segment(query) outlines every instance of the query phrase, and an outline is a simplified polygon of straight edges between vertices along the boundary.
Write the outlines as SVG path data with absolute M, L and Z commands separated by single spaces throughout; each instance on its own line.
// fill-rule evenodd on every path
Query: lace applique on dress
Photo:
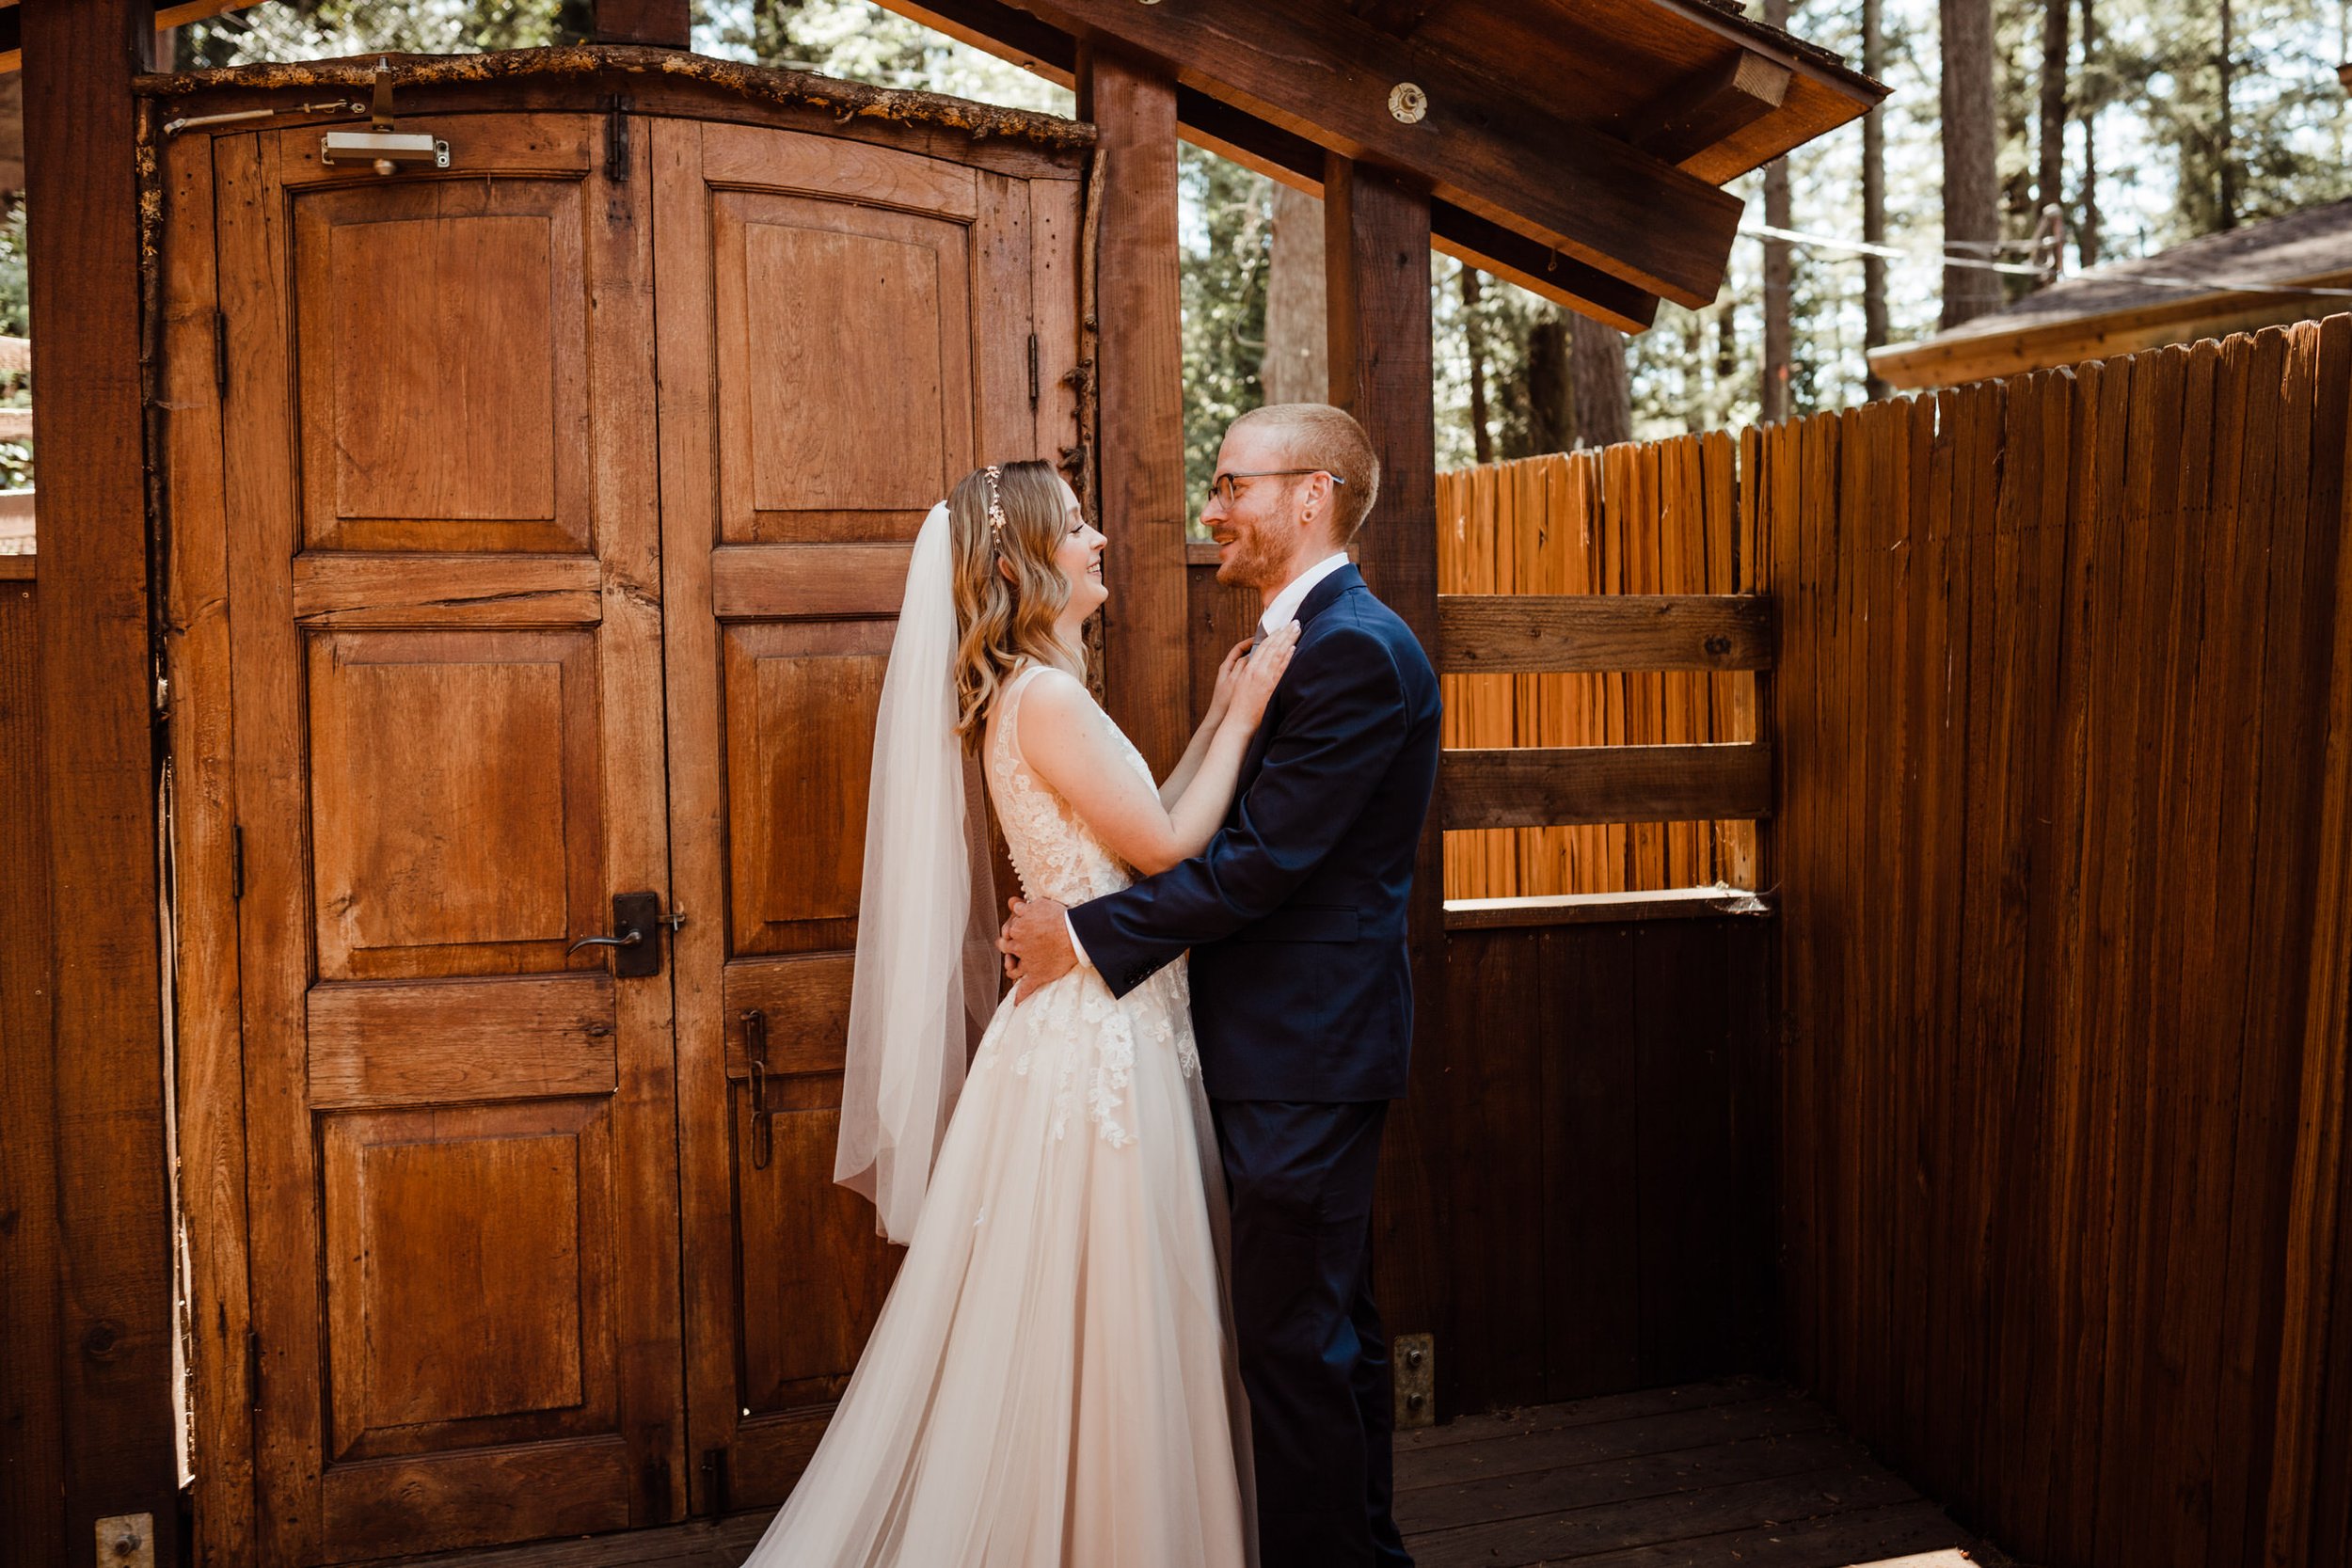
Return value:
M 1028 1045 L 1009 1066 L 1014 1074 L 1025 1077 L 1038 1068 L 1040 1053 L 1052 1053 L 1056 1086 L 1054 1133 L 1058 1139 L 1081 1110 L 1105 1142 L 1119 1148 L 1132 1139 L 1132 1129 L 1119 1119 L 1139 1046 L 1173 1051 L 1186 1079 L 1199 1073 L 1184 965 L 1168 964 L 1125 999 L 1114 998 L 1092 971 L 1081 971 L 1074 984 L 1056 984 L 1023 1009 L 1042 1009 L 1025 1034 Z M 1048 667 L 1030 664 L 1004 688 L 986 743 L 987 780 L 1024 894 L 1074 906 L 1131 885 L 1134 873 L 1053 790 L 1033 775 L 1019 752 L 1017 727 L 1020 697 Z M 1148 784 L 1152 781 L 1145 759 L 1121 733 L 1120 743 L 1130 764 Z M 990 1053 L 1009 1014 L 1001 1014 L 980 1049 Z

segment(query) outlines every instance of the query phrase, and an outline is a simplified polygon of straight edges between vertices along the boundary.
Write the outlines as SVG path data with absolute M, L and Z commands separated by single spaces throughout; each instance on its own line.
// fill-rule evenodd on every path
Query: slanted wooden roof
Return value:
M 1742 205 L 1718 187 L 1729 180 L 1862 115 L 1886 91 L 1830 53 L 1707 0 L 1191 0 L 1169 6 L 1110 0 L 881 0 L 893 9 L 1066 83 L 1081 46 L 1110 47 L 1161 61 L 1180 82 L 1179 119 L 1187 135 L 1307 190 L 1318 190 L 1327 153 L 1394 170 L 1430 188 L 1438 247 L 1629 331 L 1648 325 L 1661 296 L 1696 308 L 1715 299 Z M 1393 114 L 1390 97 L 1409 83 L 1427 105 L 1417 120 Z
M 2110 263 L 2065 278 L 2002 309 L 1913 343 L 1870 351 L 1873 372 L 1899 388 L 1950 386 L 2338 313 L 2352 307 L 2352 297 L 2291 293 L 2292 289 L 2352 288 L 2352 198 L 2197 239 L 2144 258 Z

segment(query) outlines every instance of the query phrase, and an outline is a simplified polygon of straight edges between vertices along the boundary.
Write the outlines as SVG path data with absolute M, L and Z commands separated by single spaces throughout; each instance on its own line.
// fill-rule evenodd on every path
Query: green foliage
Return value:
M 1264 402 L 1261 378 L 1263 364 L 1273 187 L 1270 181 L 1232 162 L 1187 145 L 1179 150 L 1180 236 L 1188 515 L 1197 509 L 1212 477 L 1222 433 L 1234 418 Z
M 325 58 L 377 52 L 458 54 L 545 46 L 586 38 L 593 25 L 592 0 L 411 0 L 396 6 L 378 0 L 271 0 L 265 4 L 226 13 L 181 29 L 179 64 L 190 67 L 230 66 L 265 61 Z

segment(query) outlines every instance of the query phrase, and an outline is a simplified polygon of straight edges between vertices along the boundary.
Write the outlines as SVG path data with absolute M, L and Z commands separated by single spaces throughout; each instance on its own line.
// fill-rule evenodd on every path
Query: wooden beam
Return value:
M 1740 49 L 1673 87 L 1630 118 L 1626 140 L 1677 166 L 1721 143 L 1782 105 L 1794 77 L 1790 68 L 1749 49 Z
M 1075 36 L 1112 40 L 1168 62 L 1179 81 L 1354 161 L 1385 166 L 1424 186 L 1432 196 L 1570 257 L 1694 309 L 1712 302 L 1722 278 L 1742 203 L 1704 181 L 1567 117 L 1527 86 L 1476 73 L 1458 58 L 1309 0 L 1190 0 L 1183 7 L 1143 6 L 1129 0 L 1024 0 L 1020 8 Z M 1394 90 L 1408 85 L 1419 88 L 1426 106 L 1401 119 L 1391 107 Z
M 1428 198 L 1391 175 L 1332 156 L 1324 170 L 1329 402 L 1351 412 L 1367 430 L 1381 467 L 1376 501 L 1356 540 L 1359 562 L 1370 586 L 1433 652 L 1437 635 L 1437 533 Z M 1407 916 L 1416 1010 L 1410 1082 L 1413 1093 L 1391 1108 L 1381 1152 L 1374 1229 L 1375 1296 L 1391 1333 L 1433 1333 L 1442 1345 L 1452 1334 L 1452 1296 L 1438 1228 L 1439 1174 L 1448 1167 L 1445 1065 L 1442 839 L 1434 804 L 1417 850 Z M 1438 1411 L 1444 1419 L 1452 1397 L 1445 1357 L 1438 1356 Z
M 171 1245 L 166 1160 L 147 544 L 135 77 L 153 33 L 149 0 L 85 0 L 23 7 L 27 206 L 42 213 L 28 256 L 42 532 L 38 608 L 51 908 L 69 913 L 53 927 L 52 1040 L 1 1045 L 55 1052 L 63 1433 L 11 1438 L 62 1443 L 64 1539 L 87 1555 L 101 1517 L 148 1515 L 156 1562 L 178 1560 L 172 1376 Z
M 1102 176 L 1090 195 L 1101 205 L 1090 224 L 1098 232 L 1096 318 L 1112 328 L 1100 333 L 1098 426 L 1099 524 L 1105 534 L 1104 685 L 1107 709 L 1161 777 L 1180 759 L 1188 735 L 1184 426 L 1174 79 L 1157 69 L 1108 47 L 1088 46 L 1076 61 L 1080 116 L 1099 126 Z
M 1445 8 L 1450 0 L 1346 0 L 1346 9 L 1382 32 L 1400 39 L 1409 37 L 1434 13 Z
M 1659 297 L 1613 275 L 1441 199 L 1431 204 L 1433 244 L 1438 251 L 1630 334 L 1654 325 Z M 1177 98 L 1179 134 L 1184 140 L 1320 198 L 1326 150 L 1307 137 L 1180 82 Z M 1073 84 L 1077 41 L 1057 27 L 998 0 L 884 0 L 887 8 L 1068 87 Z
M 1772 629 L 1770 602 L 1758 595 L 1515 594 L 1447 595 L 1438 597 L 1440 670 L 1454 673 L 1761 670 L 1772 663 Z
M 690 0 L 593 0 L 596 41 L 682 49 L 691 46 Z
M 1441 768 L 1441 797 L 1447 831 L 1648 822 L 1760 819 L 1772 815 L 1771 747 L 1763 743 L 1450 750 Z

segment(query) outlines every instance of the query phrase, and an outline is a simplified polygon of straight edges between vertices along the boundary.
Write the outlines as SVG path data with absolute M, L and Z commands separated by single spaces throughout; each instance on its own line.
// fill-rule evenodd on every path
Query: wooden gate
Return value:
M 183 302 L 216 266 L 218 454 L 174 440 L 175 555 L 218 564 L 224 635 L 192 637 L 175 675 L 183 725 L 220 734 L 221 791 L 183 787 L 183 879 L 227 878 L 237 936 L 232 985 L 207 984 L 207 952 L 183 953 L 193 1009 L 232 996 L 238 1026 L 183 1012 L 190 1052 L 242 1049 L 243 1236 L 210 1233 L 239 1204 L 191 1195 L 193 1245 L 244 1256 L 248 1387 L 199 1325 L 199 1467 L 252 1466 L 252 1501 L 206 1530 L 211 1556 L 298 1565 L 639 1525 L 780 1499 L 805 1461 L 879 1307 L 895 1259 L 830 1175 L 863 837 L 867 745 L 909 544 L 929 504 L 977 460 L 1056 451 L 1075 434 L 1059 374 L 1075 357 L 1075 185 L 1066 159 L 1012 175 L 913 150 L 765 124 L 562 111 L 418 119 L 453 149 L 448 174 L 389 178 L 322 165 L 315 126 L 175 144 L 181 197 L 211 182 L 211 212 L 175 212 L 170 293 Z M 192 627 L 219 613 L 185 580 L 178 601 Z

